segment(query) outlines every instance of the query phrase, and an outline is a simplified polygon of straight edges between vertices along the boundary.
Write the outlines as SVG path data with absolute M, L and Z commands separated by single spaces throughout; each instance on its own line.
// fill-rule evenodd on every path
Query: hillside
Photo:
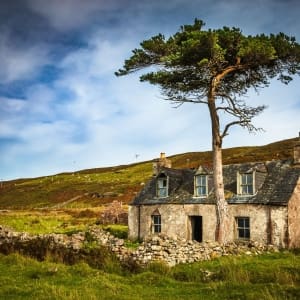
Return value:
M 21 209 L 44 208 L 79 208 L 96 207 L 117 200 L 127 204 L 142 187 L 145 182 L 152 176 L 152 166 L 153 160 L 139 163 L 105 168 L 99 168 L 84 170 L 72 173 L 64 173 L 50 176 L 28 179 L 22 179 L 3 182 L 0 189 L 0 209 Z M 293 145 L 297 140 L 297 138 L 279 141 L 265 146 L 228 148 L 223 150 L 223 164 L 271 160 L 274 159 L 287 159 L 292 158 Z M 173 168 L 181 168 L 185 167 L 194 168 L 201 164 L 212 165 L 210 150 L 205 152 L 193 152 L 175 155 L 169 157 L 172 161 Z

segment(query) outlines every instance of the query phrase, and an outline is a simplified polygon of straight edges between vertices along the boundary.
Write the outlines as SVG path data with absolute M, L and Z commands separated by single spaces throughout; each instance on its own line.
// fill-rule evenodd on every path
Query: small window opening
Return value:
M 152 220 L 152 233 L 160 233 L 161 231 L 161 215 L 153 215 L 151 216 Z
M 237 235 L 238 239 L 250 239 L 250 221 L 249 217 L 238 217 L 236 218 L 237 228 Z

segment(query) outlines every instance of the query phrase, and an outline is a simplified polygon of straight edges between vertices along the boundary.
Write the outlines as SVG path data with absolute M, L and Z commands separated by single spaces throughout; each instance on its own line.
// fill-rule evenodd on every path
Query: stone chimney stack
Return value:
M 294 146 L 294 164 L 300 165 L 300 133 L 299 131 L 299 136 L 298 140 Z
M 161 168 L 162 167 L 171 168 L 172 166 L 171 160 L 166 158 L 166 156 L 164 152 L 161 152 L 160 154 L 160 158 L 156 160 L 155 161 L 153 164 L 153 175 L 156 176 L 159 172 Z

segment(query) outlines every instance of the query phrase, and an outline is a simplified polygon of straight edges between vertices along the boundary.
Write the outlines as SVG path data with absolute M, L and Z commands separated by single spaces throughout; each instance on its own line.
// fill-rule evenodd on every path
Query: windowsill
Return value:
M 193 198 L 200 198 L 204 199 L 208 197 L 208 195 L 202 195 L 200 196 L 194 195 Z
M 249 242 L 250 240 L 250 238 L 236 238 L 235 241 L 238 242 Z

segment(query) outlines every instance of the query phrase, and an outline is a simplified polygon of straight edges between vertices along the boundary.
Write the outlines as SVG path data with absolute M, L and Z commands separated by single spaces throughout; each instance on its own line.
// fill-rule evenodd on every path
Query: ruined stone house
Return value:
M 294 147 L 294 159 L 226 165 L 223 168 L 225 192 L 230 218 L 230 232 L 229 241 L 252 240 L 266 244 L 273 244 L 280 247 L 287 248 L 300 247 L 300 143 Z M 207 241 L 215 241 L 216 219 L 215 197 L 213 191 L 213 175 L 211 169 L 201 166 L 197 169 L 171 169 L 171 163 L 163 153 L 155 165 L 153 177 L 131 203 L 129 207 L 129 238 L 134 239 L 141 239 L 149 235 L 162 233 L 172 237 L 180 237 L 188 240 Z

